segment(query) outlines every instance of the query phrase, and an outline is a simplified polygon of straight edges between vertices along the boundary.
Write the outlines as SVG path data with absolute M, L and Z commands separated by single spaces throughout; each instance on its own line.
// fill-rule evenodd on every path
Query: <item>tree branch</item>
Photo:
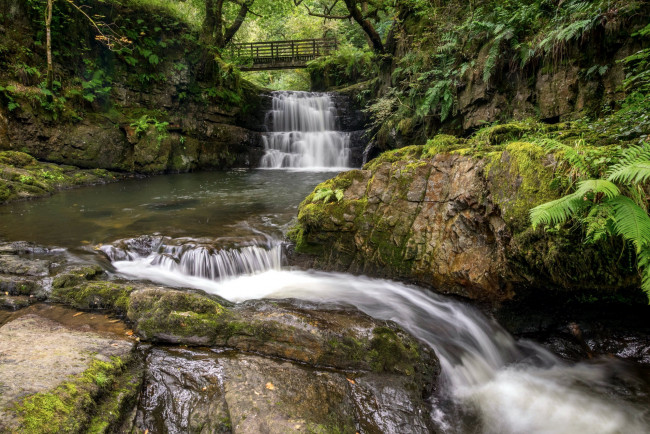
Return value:
M 231 26 L 225 29 L 223 40 L 223 47 L 230 42 L 243 23 L 247 14 L 249 11 L 249 2 L 242 2 L 238 13 L 236 17 Z

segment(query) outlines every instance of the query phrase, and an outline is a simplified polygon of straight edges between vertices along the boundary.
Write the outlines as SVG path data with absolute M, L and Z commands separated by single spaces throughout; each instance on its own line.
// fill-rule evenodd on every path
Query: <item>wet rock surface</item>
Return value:
M 16 405 L 20 404 L 22 399 L 34 394 L 51 390 L 72 377 L 84 373 L 95 361 L 109 362 L 114 358 L 123 358 L 129 355 L 133 347 L 133 342 L 117 335 L 79 330 L 45 317 L 35 312 L 19 316 L 0 327 L 0 430 L 12 430 L 20 426 L 21 418 L 14 410 Z M 77 313 L 73 311 L 67 314 L 71 316 Z
M 430 432 L 426 405 L 417 394 L 405 388 L 397 376 L 320 370 L 286 361 L 230 351 L 220 352 L 198 349 L 152 348 L 146 358 L 147 371 L 144 387 L 135 422 L 136 429 L 154 432 L 229 432 L 238 433 L 333 432 L 352 433 L 360 431 L 369 433 L 392 432 Z M 396 406 L 392 399 L 400 399 L 400 404 Z

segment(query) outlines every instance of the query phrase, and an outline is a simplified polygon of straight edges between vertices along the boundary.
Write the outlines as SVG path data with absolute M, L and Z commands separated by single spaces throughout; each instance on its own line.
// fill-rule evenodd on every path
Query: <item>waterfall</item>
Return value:
M 270 132 L 263 135 L 262 140 L 265 151 L 260 163 L 260 168 L 294 168 L 318 170 L 341 170 L 349 167 L 350 149 L 350 134 L 336 130 L 336 109 L 329 95 L 322 93 L 294 92 L 273 92 L 272 111 L 267 113 L 266 123 Z
M 210 244 L 197 242 L 192 240 L 175 240 L 165 237 L 154 237 L 144 236 L 133 239 L 119 241 L 111 245 L 100 246 L 100 250 L 111 260 L 116 267 L 123 267 L 143 277 L 155 280 L 163 275 L 175 276 L 176 281 L 182 281 L 184 277 L 194 277 L 218 281 L 242 275 L 248 275 L 270 270 L 279 270 L 282 265 L 282 243 L 270 241 L 266 243 L 252 242 L 248 245 L 244 245 L 227 248 L 218 248 Z

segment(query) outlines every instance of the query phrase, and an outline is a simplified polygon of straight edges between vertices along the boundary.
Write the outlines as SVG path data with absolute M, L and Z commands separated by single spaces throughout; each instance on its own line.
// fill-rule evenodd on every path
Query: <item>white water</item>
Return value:
M 517 341 L 498 325 L 488 319 L 475 309 L 420 288 L 391 281 L 333 273 L 284 270 L 273 249 L 260 248 L 250 256 L 250 246 L 246 246 L 240 254 L 219 252 L 232 260 L 231 269 L 249 269 L 245 275 L 219 274 L 220 279 L 208 278 L 213 257 L 199 253 L 188 256 L 188 267 L 170 265 L 165 261 L 152 260 L 152 255 L 113 262 L 120 275 L 136 279 L 149 279 L 166 285 L 198 288 L 236 302 L 261 298 L 297 298 L 305 300 L 350 303 L 375 318 L 393 320 L 436 351 L 442 365 L 442 401 L 449 400 L 464 413 L 477 414 L 480 422 L 452 415 L 441 404 L 433 403 L 432 415 L 441 430 L 448 432 L 525 433 L 643 433 L 648 431 L 648 411 L 626 402 L 616 395 L 611 377 L 618 363 L 615 359 L 604 360 L 597 364 L 571 364 L 564 362 L 539 345 L 529 341 Z M 256 258 L 255 266 L 249 266 L 251 256 Z M 189 258 L 204 265 L 191 264 Z
M 337 171 L 349 169 L 350 145 L 350 135 L 336 130 L 336 112 L 333 102 L 327 94 L 302 92 L 273 92 L 272 111 L 267 114 L 267 125 L 270 131 L 262 136 L 265 152 L 260 163 L 260 168 L 289 168 L 305 170 L 328 170 Z

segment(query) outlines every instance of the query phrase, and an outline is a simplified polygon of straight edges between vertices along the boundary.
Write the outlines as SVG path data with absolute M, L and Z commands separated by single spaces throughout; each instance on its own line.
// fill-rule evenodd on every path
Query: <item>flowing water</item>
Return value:
M 262 137 L 265 152 L 259 167 L 273 169 L 288 168 L 304 170 L 329 170 L 338 171 L 349 168 L 350 154 L 350 134 L 336 130 L 336 109 L 329 95 L 320 93 L 298 92 L 282 92 L 273 92 L 272 109 L 267 115 L 266 122 L 269 132 Z
M 62 246 L 78 254 L 107 258 L 119 277 L 152 281 L 171 286 L 198 288 L 236 302 L 259 298 L 295 298 L 353 305 L 377 318 L 395 321 L 436 351 L 442 366 L 441 386 L 431 402 L 431 417 L 443 432 L 530 433 L 640 433 L 649 431 L 648 380 L 640 377 L 630 364 L 612 357 L 579 363 L 565 361 L 535 342 L 516 339 L 473 307 L 413 286 L 390 281 L 343 274 L 295 270 L 284 266 L 282 238 L 302 199 L 318 184 L 332 175 L 314 169 L 347 166 L 347 141 L 345 134 L 334 131 L 335 115 L 331 100 L 326 95 L 276 92 L 269 121 L 273 131 L 266 136 L 267 153 L 261 162 L 265 168 L 303 168 L 313 172 L 255 170 L 172 175 L 62 192 L 49 199 L 14 203 L 0 208 L 0 239 L 32 241 L 41 244 Z
M 175 175 L 62 192 L 49 199 L 11 204 L 0 208 L 0 239 L 25 240 L 74 248 L 89 242 L 98 247 L 85 254 L 103 255 L 111 260 L 117 274 L 130 279 L 145 279 L 167 285 L 198 288 L 236 302 L 256 298 L 294 298 L 352 304 L 374 317 L 394 320 L 436 351 L 442 363 L 441 391 L 432 402 L 432 415 L 441 430 L 448 432 L 551 433 L 645 433 L 649 423 L 647 405 L 647 387 L 638 387 L 639 380 L 625 362 L 610 358 L 576 364 L 564 361 L 534 342 L 517 340 L 474 308 L 420 288 L 390 281 L 343 274 L 294 270 L 283 265 L 281 236 L 302 198 L 329 174 L 258 170 Z

